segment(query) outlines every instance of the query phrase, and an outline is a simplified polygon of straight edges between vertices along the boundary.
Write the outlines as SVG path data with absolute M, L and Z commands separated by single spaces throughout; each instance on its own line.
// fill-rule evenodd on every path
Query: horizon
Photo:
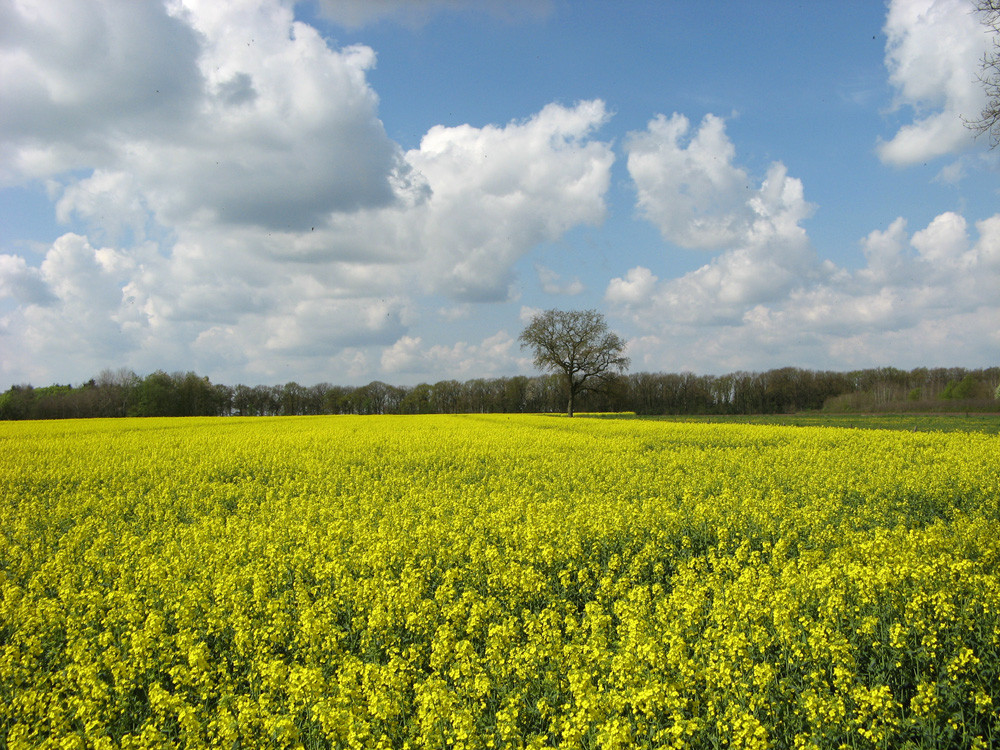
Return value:
M 192 370 L 172 370 L 160 369 L 149 372 L 136 372 L 128 368 L 105 368 L 84 381 L 61 383 L 57 382 L 39 383 L 23 382 L 11 384 L 0 396 L 15 389 L 30 387 L 35 390 L 50 388 L 63 388 L 80 389 L 93 384 L 101 387 L 104 377 L 119 380 L 126 375 L 134 376 L 137 383 L 157 373 L 162 373 L 173 379 L 193 375 L 200 379 L 207 379 L 212 386 L 258 388 L 278 388 L 293 384 L 306 389 L 324 386 L 332 388 L 361 389 L 377 383 L 393 388 L 404 390 L 447 383 L 465 384 L 481 380 L 486 381 L 517 378 L 536 379 L 561 379 L 561 373 L 537 370 L 533 372 L 510 375 L 478 376 L 461 379 L 447 377 L 434 381 L 419 381 L 415 383 L 399 383 L 375 379 L 364 382 L 342 382 L 320 381 L 301 383 L 297 381 L 271 382 L 223 382 Z M 858 374 L 882 372 L 912 376 L 924 369 L 929 374 L 946 374 L 954 379 L 960 374 L 982 373 L 988 376 L 993 370 L 1000 374 L 1000 365 L 981 367 L 946 366 L 936 367 L 919 366 L 907 369 L 885 366 L 847 370 L 821 370 L 786 365 L 762 370 L 737 370 L 720 373 L 705 373 L 686 370 L 680 371 L 627 370 L 619 375 L 625 379 L 633 375 L 648 375 L 656 377 L 692 377 L 700 379 L 722 379 L 739 376 L 758 376 L 789 371 L 819 375 L 845 376 Z
M 343 0 L 144 3 L 113 7 L 77 0 L 60 7 L 0 10 L 7 31 L 0 46 L 0 391 L 29 382 L 83 384 L 107 369 L 196 373 L 220 384 L 388 382 L 397 386 L 538 374 L 516 339 L 532 315 L 542 309 L 597 309 L 626 341 L 634 372 L 712 376 L 792 368 L 837 373 L 886 367 L 987 369 L 1000 362 L 1000 152 L 966 128 L 987 102 L 976 73 L 992 39 L 965 0 L 900 0 L 841 4 L 837 13 L 777 0 L 754 4 L 634 2 L 627 6 L 560 0 L 386 0 L 377 4 Z

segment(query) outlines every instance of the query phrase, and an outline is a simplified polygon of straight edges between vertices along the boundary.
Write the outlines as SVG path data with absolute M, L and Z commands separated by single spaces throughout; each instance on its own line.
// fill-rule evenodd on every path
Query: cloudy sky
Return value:
M 785 2 L 542 0 L 0 0 L 0 384 L 81 383 L 106 368 L 193 370 L 222 383 L 417 383 L 533 372 L 516 338 L 535 310 L 598 308 L 629 344 L 634 370 L 711 373 L 790 366 L 838 370 L 877 366 L 988 366 L 1000 361 L 1000 155 L 963 125 L 984 107 L 977 66 L 990 41 L 965 0 L 904 0 L 831 3 Z

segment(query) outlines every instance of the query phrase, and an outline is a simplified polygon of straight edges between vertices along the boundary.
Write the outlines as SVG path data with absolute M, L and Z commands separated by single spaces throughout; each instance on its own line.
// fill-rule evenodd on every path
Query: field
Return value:
M 979 432 L 922 432 L 500 415 L 478 416 L 100 420 L 0 424 L 0 746 L 98 749 L 143 747 L 562 748 L 988 748 L 1000 743 L 1000 437 Z

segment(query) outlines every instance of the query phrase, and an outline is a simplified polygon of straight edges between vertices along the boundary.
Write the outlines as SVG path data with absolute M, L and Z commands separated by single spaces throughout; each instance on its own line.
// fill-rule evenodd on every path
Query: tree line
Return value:
M 221 385 L 190 371 L 169 374 L 161 370 L 142 377 L 127 369 L 107 370 L 82 385 L 14 386 L 0 395 L 0 420 L 149 416 L 264 416 L 341 414 L 516 413 L 557 412 L 565 411 L 565 388 L 557 375 L 481 378 L 464 381 L 450 380 L 399 387 L 376 380 L 360 387 L 322 383 L 306 387 L 292 381 L 281 385 Z M 762 414 L 824 409 L 835 411 L 996 411 L 1000 369 L 922 368 L 907 371 L 887 367 L 846 372 L 816 371 L 794 368 L 712 375 L 639 372 L 618 376 L 603 391 L 580 393 L 577 406 L 578 411 L 629 411 L 641 414 Z

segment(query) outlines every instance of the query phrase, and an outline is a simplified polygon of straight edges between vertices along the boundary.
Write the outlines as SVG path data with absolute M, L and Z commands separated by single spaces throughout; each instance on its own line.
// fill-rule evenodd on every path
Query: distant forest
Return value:
M 83 385 L 14 386 L 0 396 L 0 420 L 144 416 L 259 416 L 343 414 L 528 413 L 564 411 L 566 399 L 561 380 L 553 376 L 519 376 L 441 382 L 398 387 L 377 381 L 358 387 L 323 384 L 304 386 L 291 382 L 280 385 L 220 385 L 192 372 L 169 374 L 160 370 L 141 378 L 129 369 L 107 370 Z M 893 368 L 868 369 L 851 372 L 822 372 L 793 368 L 722 375 L 635 373 L 620 377 L 607 392 L 582 394 L 578 411 L 654 414 L 769 414 L 821 409 L 844 412 L 933 411 L 966 412 L 1000 411 L 1000 367 L 983 369 L 922 368 L 906 371 Z

